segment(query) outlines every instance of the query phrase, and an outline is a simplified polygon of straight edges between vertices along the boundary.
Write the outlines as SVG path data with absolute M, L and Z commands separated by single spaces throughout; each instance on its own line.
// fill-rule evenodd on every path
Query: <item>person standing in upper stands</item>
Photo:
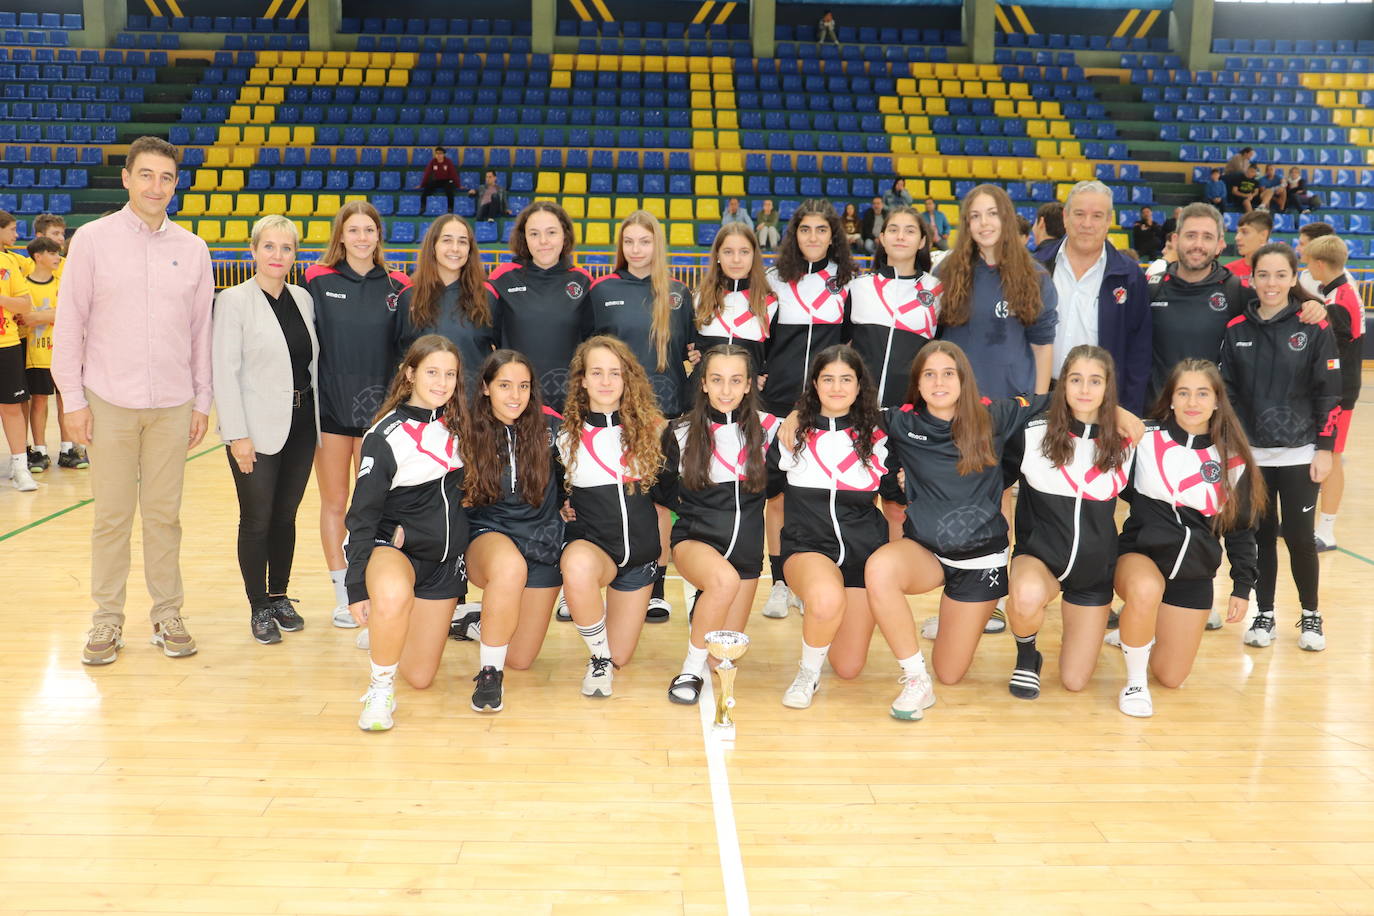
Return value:
M 927 197 L 924 204 L 925 210 L 924 214 L 925 220 L 931 231 L 932 239 L 932 248 L 941 251 L 948 249 L 948 239 L 951 229 L 949 221 L 945 214 L 939 210 L 933 198 Z
M 1250 256 L 1269 241 L 1274 226 L 1272 214 L 1264 210 L 1247 212 L 1240 220 L 1235 233 L 1235 246 L 1239 257 L 1224 266 L 1239 277 L 1250 277 Z
M 1059 323 L 1054 340 L 1054 366 L 1060 366 L 1070 349 L 1081 344 L 1100 346 L 1112 354 L 1117 370 L 1120 406 L 1138 415 L 1142 412 L 1151 363 L 1151 315 L 1146 279 L 1138 264 L 1106 240 L 1113 219 L 1112 192 L 1099 181 L 1083 181 L 1074 185 L 1065 202 L 1066 241 L 1049 247 L 1035 254 L 1052 272 L 1058 296 Z
M 94 459 L 90 475 L 95 514 L 91 542 L 91 595 L 97 607 L 81 661 L 97 666 L 114 662 L 121 647 L 133 520 L 136 506 L 142 518 L 144 573 L 152 603 L 153 642 L 169 657 L 186 657 L 198 650 L 182 619 L 184 594 L 180 570 L 181 527 L 179 518 L 187 450 L 201 443 L 213 400 L 211 338 L 214 279 L 206 243 L 173 223 L 165 212 L 177 188 L 178 149 L 161 138 L 140 137 L 130 145 L 121 178 L 130 198 L 123 209 L 85 225 L 73 238 L 59 293 L 54 329 L 53 380 L 63 395 L 68 425 L 76 442 L 90 447 Z
M 347 566 L 344 550 L 350 483 L 360 460 L 363 436 L 373 424 L 394 372 L 397 357 L 394 349 L 400 296 L 412 283 L 404 273 L 389 268 L 382 248 L 383 225 L 378 210 L 365 200 L 346 203 L 335 216 L 330 242 L 323 257 L 305 272 L 306 287 L 314 303 L 318 347 L 317 388 L 321 436 L 315 459 L 316 480 L 320 493 L 320 526 L 322 543 L 335 594 L 334 626 L 355 628 L 358 624 L 350 613 L 345 581 Z
M 722 215 L 721 222 L 722 226 L 734 223 L 740 223 L 753 228 L 753 221 L 746 209 L 741 209 L 739 198 L 729 198 L 725 212 Z
M 863 248 L 867 253 L 872 254 L 876 248 L 878 236 L 882 233 L 884 217 L 884 203 L 882 197 L 874 197 L 869 209 L 864 212 L 860 226 L 860 232 Z
M 535 201 L 519 214 L 509 240 L 514 260 L 500 265 L 490 273 L 487 283 L 496 297 L 495 322 L 501 348 L 524 353 L 535 366 L 544 404 L 561 405 L 566 400 L 569 362 L 579 343 L 591 333 L 591 313 L 588 297 L 592 277 L 583 269 L 573 265 L 574 241 L 572 224 L 565 210 L 551 201 Z
M 505 192 L 500 188 L 495 171 L 488 170 L 485 174 L 484 182 L 481 188 L 469 190 L 469 195 L 477 199 L 476 221 L 494 222 L 498 217 L 510 216 Z
M 1212 168 L 1210 172 L 1210 178 L 1203 183 L 1203 201 L 1220 210 L 1226 210 L 1229 194 L 1229 187 L 1222 177 L 1222 170 L 1218 168 Z
M 431 160 L 428 164 L 421 178 L 421 200 L 422 206 L 436 189 L 443 190 L 447 198 L 448 210 L 452 212 L 454 205 L 454 193 L 459 188 L 458 177 L 453 161 L 447 157 L 445 149 L 441 146 L 436 146 Z
M 1132 227 L 1131 232 L 1132 246 L 1141 260 L 1152 260 L 1159 255 L 1163 244 L 1163 234 L 1159 225 L 1154 221 L 1152 209 L 1148 206 L 1143 206 L 1140 211 L 1140 215 L 1137 221 Z
M 754 226 L 759 246 L 762 250 L 769 251 L 776 249 L 780 241 L 779 230 L 779 215 L 771 199 L 765 199 L 758 214 L 754 216 Z
M 1063 212 L 1063 204 L 1054 201 L 1042 204 L 1038 209 L 1032 228 L 1031 236 L 1034 252 L 1039 252 L 1048 246 L 1062 239 L 1065 234 Z

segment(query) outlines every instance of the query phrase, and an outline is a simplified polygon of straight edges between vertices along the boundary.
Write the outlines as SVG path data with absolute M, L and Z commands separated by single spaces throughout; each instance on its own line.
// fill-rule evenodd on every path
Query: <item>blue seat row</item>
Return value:
M 1067 51 L 1060 51 L 1017 49 L 999 47 L 995 49 L 993 63 L 1001 65 L 1013 65 L 1022 66 L 1026 65 L 1070 67 L 1076 64 L 1075 52 Z
M 1160 104 L 1153 107 L 1154 120 L 1161 122 L 1213 122 L 1217 121 L 1304 124 L 1329 124 L 1332 119 L 1332 110 L 1302 106 L 1281 106 L 1273 105 L 1265 107 L 1245 105 L 1178 105 Z
M 960 30 L 936 29 L 931 28 L 859 27 L 840 25 L 836 29 L 837 38 L 842 44 L 857 43 L 947 45 L 955 45 L 961 42 Z M 808 22 L 792 25 L 779 25 L 775 27 L 775 40 L 782 41 L 816 42 L 817 38 L 815 22 Z
M 37 143 L 93 143 L 102 145 L 113 144 L 116 140 L 116 127 L 111 124 L 58 124 L 16 123 L 9 119 L 9 103 L 0 102 L 0 142 Z
M 45 84 L 63 84 L 84 82 L 149 83 L 155 82 L 155 67 L 139 67 L 74 64 L 28 64 L 0 63 L 0 81 L 22 81 L 32 83 L 41 81 Z M 46 91 L 49 85 L 37 85 L 29 88 Z M 52 95 L 46 97 L 59 97 Z
M 1086 81 L 1086 76 L 1083 68 L 1076 66 L 1048 67 L 1032 66 L 1002 66 L 998 72 L 1003 81 L 1014 82 L 1019 81 L 1036 82 L 1040 81 L 1081 83 Z
M 1356 166 L 1364 164 L 1361 151 L 1351 148 L 1334 147 L 1280 146 L 1255 146 L 1257 161 L 1263 163 L 1272 162 L 1289 165 Z M 1202 146 L 1183 144 L 1179 152 L 1179 161 L 1219 163 L 1225 162 L 1238 147 Z M 1359 184 L 1363 179 L 1357 178 L 1357 170 L 1341 168 L 1340 172 L 1348 173 L 1349 181 L 1338 181 L 1342 185 Z M 1374 175 L 1374 170 L 1368 170 L 1368 174 Z
M 1140 85 L 1149 83 L 1157 85 L 1244 86 L 1279 87 L 1297 88 L 1301 86 L 1299 73 L 1295 71 L 1224 71 L 1149 70 L 1141 69 L 1131 71 L 1131 82 Z
M 24 12 L 0 11 L 0 28 L 81 30 L 83 26 L 83 17 L 80 13 Z
M 160 51 L 149 52 L 140 50 L 51 48 L 40 47 L 36 48 L 0 48 L 0 62 L 27 63 L 71 63 L 140 66 L 165 66 L 168 62 L 167 53 Z
M 1285 144 L 1301 144 L 1309 146 L 1328 145 L 1347 145 L 1349 141 L 1348 131 L 1344 128 L 1330 127 L 1284 126 L 1233 124 L 1203 124 L 1188 126 L 1182 138 L 1192 142 L 1235 141 L 1240 143 Z M 1178 140 L 1178 125 L 1166 125 L 1161 130 L 1161 139 Z M 1163 136 L 1164 128 L 1174 128 L 1169 132 L 1175 136 Z
M 0 96 L 6 100 L 57 101 L 79 100 L 84 101 L 130 102 L 134 103 L 144 101 L 144 86 L 106 86 L 38 83 L 29 84 L 4 82 Z M 5 80 L 4 72 L 6 65 L 0 64 L 0 83 Z
M 1325 55 L 1336 54 L 1354 54 L 1369 55 L 1374 54 L 1374 40 L 1364 40 L 1345 39 L 1341 40 L 1323 39 L 1313 40 L 1213 38 L 1212 49 L 1214 53 L 1313 54 Z
M 270 18 L 242 16 L 216 16 L 200 15 L 192 17 L 180 16 L 171 17 L 130 13 L 127 19 L 127 27 L 130 31 L 143 32 L 249 32 L 293 34 L 297 32 L 308 33 L 308 18 Z
M 49 164 L 72 165 L 80 164 L 91 165 L 103 165 L 104 154 L 101 148 L 96 146 L 78 148 L 74 146 L 59 146 L 55 148 L 44 146 L 6 146 L 4 150 L 3 161 L 9 163 L 44 165 Z
M 104 121 L 127 122 L 132 120 L 131 106 L 124 104 L 113 104 L 102 102 L 44 102 L 10 101 L 4 104 L 8 106 L 8 117 L 17 121 Z M 5 114 L 0 114 L 0 119 L 4 118 Z
M 68 31 L 62 30 L 25 30 L 5 28 L 0 30 L 0 45 L 15 46 L 34 46 L 67 47 L 70 43 Z
M 633 20 L 602 22 L 571 20 L 560 20 L 555 24 L 558 36 L 591 37 L 664 38 L 706 38 L 726 40 L 745 40 L 750 37 L 748 24 L 744 22 L 729 24 L 715 24 Z
M 159 33 L 144 32 L 136 34 L 128 32 L 121 32 L 116 36 L 114 44 L 116 48 L 125 49 L 131 49 L 135 48 L 147 50 L 159 49 L 166 50 L 176 50 L 180 48 L 180 34 L 167 32 Z M 299 36 L 305 38 L 309 36 Z
M 436 36 L 423 37 L 361 34 L 358 39 L 356 49 L 360 51 L 409 52 L 479 51 L 531 53 L 531 39 L 524 36 L 473 36 L 440 38 Z
M 309 36 L 305 34 L 286 35 L 282 34 L 265 35 L 257 34 L 242 35 L 238 34 L 224 35 L 223 48 L 230 51 L 254 51 L 271 50 L 275 51 L 294 50 L 305 51 L 309 50 Z M 176 34 L 161 36 L 180 40 Z
M 1224 69 L 1233 70 L 1293 71 L 1369 72 L 1371 64 L 1367 57 L 1271 57 L 1227 57 L 1224 61 Z
M 1363 187 L 1374 188 L 1374 170 L 1360 170 L 1344 168 L 1318 167 L 1301 169 L 1301 174 L 1309 187 L 1314 189 Z M 1211 165 L 1194 166 L 1192 177 L 1195 182 L 1209 181 Z M 1221 160 L 1217 160 L 1214 167 L 1220 167 Z M 1291 166 L 1297 163 L 1284 163 Z
M 1120 66 L 1125 69 L 1178 69 L 1182 67 L 1181 56 L 1174 54 L 1156 54 L 1152 53 L 1142 54 L 1129 53 L 1121 55 Z
M 532 23 L 528 20 L 472 18 L 418 18 L 344 17 L 341 21 L 341 31 L 346 33 L 355 32 L 391 35 L 414 35 L 530 36 Z
M 1149 102 L 1233 103 L 1267 105 L 1315 105 L 1315 91 L 1308 89 L 1290 89 L 1241 87 L 1163 86 L 1147 86 L 1142 88 L 1142 100 Z
M 1141 38 L 1110 38 L 1104 35 L 1068 35 L 1056 33 L 1038 33 L 1027 35 L 1017 33 L 999 34 L 995 36 L 998 44 L 1013 47 L 1048 48 L 1053 49 L 1117 51 L 1144 51 L 1165 52 L 1169 50 L 1168 39 L 1163 37 Z
M 0 209 L 19 215 L 35 215 L 47 212 L 62 215 L 70 213 L 72 206 L 70 193 L 62 192 L 44 194 L 31 192 L 19 194 L 0 193 Z M 13 187 L 23 187 L 21 184 Z
M 45 168 L 37 169 L 25 166 L 0 168 L 0 187 L 23 190 L 32 189 L 79 189 L 87 187 L 88 177 L 86 168 Z

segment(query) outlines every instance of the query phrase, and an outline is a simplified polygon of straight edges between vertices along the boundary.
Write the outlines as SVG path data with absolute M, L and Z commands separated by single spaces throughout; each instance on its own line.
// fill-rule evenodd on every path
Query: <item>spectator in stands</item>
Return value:
M 852 251 L 861 248 L 862 237 L 860 221 L 855 203 L 846 204 L 840 217 L 841 227 Z
M 1018 234 L 1018 238 L 1021 245 L 1029 250 L 1033 246 L 1031 245 L 1033 228 L 1031 221 L 1018 213 L 1016 219 Z
M 1175 207 L 1170 217 L 1163 222 L 1161 231 L 1166 244 L 1167 244 L 1169 235 L 1177 231 L 1178 225 L 1178 221 L 1182 211 L 1182 207 Z
M 1288 208 L 1304 213 L 1320 207 L 1320 201 L 1316 195 L 1308 191 L 1300 170 L 1296 165 L 1289 168 L 1285 181 L 1286 191 L 1286 201 Z
M 473 189 L 468 192 L 470 196 L 477 198 L 476 221 L 494 221 L 499 217 L 505 217 L 510 215 L 506 195 L 499 185 L 496 172 L 489 170 L 485 173 L 483 186 L 479 189 Z
M 432 158 L 421 177 L 421 196 L 422 206 L 436 189 L 442 189 L 446 195 L 449 213 L 454 210 L 454 193 L 459 188 L 458 177 L 453 161 L 447 157 L 445 149 L 441 146 L 435 146 Z
M 875 251 L 877 237 L 882 231 L 884 220 L 884 206 L 882 197 L 874 197 L 870 207 L 863 215 L 860 226 L 860 233 L 864 250 L 871 254 Z
M 780 237 L 779 228 L 779 215 L 775 208 L 771 199 L 766 199 L 762 202 L 760 211 L 754 216 L 754 227 L 760 248 L 765 251 L 773 250 L 778 246 Z
M 1245 173 L 1229 182 L 1229 201 L 1233 209 L 1240 212 L 1249 213 L 1254 210 L 1262 192 L 1258 179 L 1258 169 L 1254 164 L 1247 166 Z
M 899 206 L 912 206 L 912 198 L 905 186 L 905 179 L 898 178 L 892 182 L 891 189 L 882 196 L 885 208 L 890 211 Z
M 1260 203 L 1261 207 L 1281 212 L 1285 209 L 1287 189 L 1283 171 L 1272 163 L 1265 165 L 1263 175 L 1257 180 L 1261 189 Z
M 837 36 L 835 19 L 831 10 L 827 9 L 824 12 L 818 23 L 817 35 L 818 34 L 817 44 L 820 45 L 824 43 L 827 37 L 838 47 L 839 43 Z
M 1058 295 L 1059 325 L 1055 336 L 1053 366 L 1060 366 L 1069 350 L 1081 344 L 1099 345 L 1111 353 L 1116 364 L 1120 404 L 1132 413 L 1141 414 L 1151 365 L 1151 330 L 1150 303 L 1145 276 L 1138 265 L 1106 240 L 1113 221 L 1112 193 L 1107 186 L 1096 180 L 1075 183 L 1065 202 L 1065 242 L 1050 246 L 1035 255 L 1051 270 Z
M 1064 237 L 1063 204 L 1056 201 L 1044 203 L 1038 208 L 1035 221 L 1032 225 L 1031 238 L 1033 245 L 1033 250 L 1038 252 L 1043 248 L 1058 241 Z
M 1249 262 L 1250 256 L 1261 247 L 1268 243 L 1273 229 L 1273 216 L 1268 210 L 1254 210 L 1241 217 L 1235 233 L 1235 245 L 1238 259 L 1225 265 L 1233 273 L 1241 277 L 1250 277 L 1251 266 Z
M 729 198 L 725 212 L 722 215 L 721 222 L 722 226 L 734 223 L 741 223 L 753 229 L 753 221 L 748 212 L 740 206 L 739 198 Z
M 1163 245 L 1163 233 L 1158 223 L 1154 222 L 1152 208 L 1148 206 L 1143 206 L 1140 211 L 1139 217 L 1131 230 L 1132 246 L 1141 260 L 1152 260 L 1160 255 Z
M 1222 169 L 1213 167 L 1210 172 L 1210 179 L 1203 183 L 1203 201 L 1221 210 L 1227 209 L 1227 200 L 1229 196 L 1229 187 L 1222 177 Z
M 62 394 L 73 439 L 92 450 L 91 485 L 94 502 L 90 592 L 97 607 L 82 657 L 85 664 L 100 665 L 115 662 L 122 640 L 132 525 L 136 506 L 141 516 L 145 578 L 152 601 L 153 642 L 169 657 L 191 656 L 198 648 L 182 622 L 183 589 L 179 563 L 181 540 L 180 512 L 186 452 L 200 443 L 206 431 L 213 397 L 211 339 L 214 281 L 207 244 L 171 221 L 165 212 L 177 189 L 178 149 L 158 137 L 139 137 L 130 146 L 121 176 L 129 201 L 118 213 L 87 224 L 74 236 L 60 289 L 54 333 L 53 380 Z
M 948 218 L 938 208 L 933 198 L 927 197 L 925 201 L 925 221 L 931 232 L 931 248 L 943 251 L 948 249 L 948 237 L 950 233 L 950 224 Z
M 1250 147 L 1244 147 L 1229 159 L 1225 165 L 1224 173 L 1228 175 L 1244 175 L 1255 157 L 1255 150 Z

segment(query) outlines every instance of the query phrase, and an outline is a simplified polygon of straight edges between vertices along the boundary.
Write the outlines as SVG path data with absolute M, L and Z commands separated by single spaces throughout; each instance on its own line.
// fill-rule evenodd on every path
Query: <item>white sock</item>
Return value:
M 577 626 L 577 630 L 584 640 L 592 657 L 611 658 L 606 631 L 606 618 L 604 614 L 602 618 L 596 623 L 588 627 Z
M 479 666 L 483 668 L 488 667 L 493 667 L 498 670 L 503 670 L 508 649 L 508 645 L 494 646 L 489 646 L 484 643 L 479 643 Z
M 1315 533 L 1316 537 L 1321 539 L 1325 544 L 1331 544 L 1335 542 L 1334 527 L 1337 518 L 1337 514 L 1320 513 L 1318 522 Z
M 1005 613 L 1006 607 L 1006 603 L 1007 599 L 1004 595 L 1004 597 L 998 599 L 996 603 L 996 609 Z
M 1149 657 L 1154 641 L 1152 640 L 1144 646 L 1136 647 L 1128 646 L 1123 642 L 1121 646 L 1125 660 L 1127 677 L 1127 686 L 1146 686 L 1147 681 Z
M 27 470 L 27 454 L 15 454 L 11 456 L 11 468 L 18 468 L 22 467 Z
M 389 691 L 394 690 L 394 682 L 399 663 L 385 666 L 370 660 L 371 674 L 371 687 L 383 689 Z
M 69 441 L 62 441 L 60 444 L 60 452 L 68 452 L 72 450 L 74 446 L 74 443 Z
M 345 585 L 346 568 L 330 571 L 330 577 L 332 582 L 336 600 L 336 606 L 341 607 L 347 607 L 349 604 L 347 589 Z
M 801 662 L 803 666 L 812 671 L 821 672 L 830 648 L 830 644 L 820 647 L 812 647 L 803 641 Z
M 704 676 L 708 657 L 708 651 L 706 647 L 698 648 L 689 643 L 687 654 L 680 673 L 699 676 Z
M 913 675 L 924 671 L 924 660 L 922 652 L 918 649 L 915 654 L 907 658 L 897 660 L 900 667 L 904 674 L 909 675 Z
M 34 451 L 40 455 L 47 456 L 48 452 L 47 446 L 43 445 L 34 445 Z

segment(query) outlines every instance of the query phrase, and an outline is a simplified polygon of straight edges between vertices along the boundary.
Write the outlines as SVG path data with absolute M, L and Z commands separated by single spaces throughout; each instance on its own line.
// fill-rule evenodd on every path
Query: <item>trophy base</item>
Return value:
M 721 742 L 734 743 L 736 736 L 736 729 L 734 723 L 725 725 L 717 724 L 713 724 L 711 735 L 717 741 Z

